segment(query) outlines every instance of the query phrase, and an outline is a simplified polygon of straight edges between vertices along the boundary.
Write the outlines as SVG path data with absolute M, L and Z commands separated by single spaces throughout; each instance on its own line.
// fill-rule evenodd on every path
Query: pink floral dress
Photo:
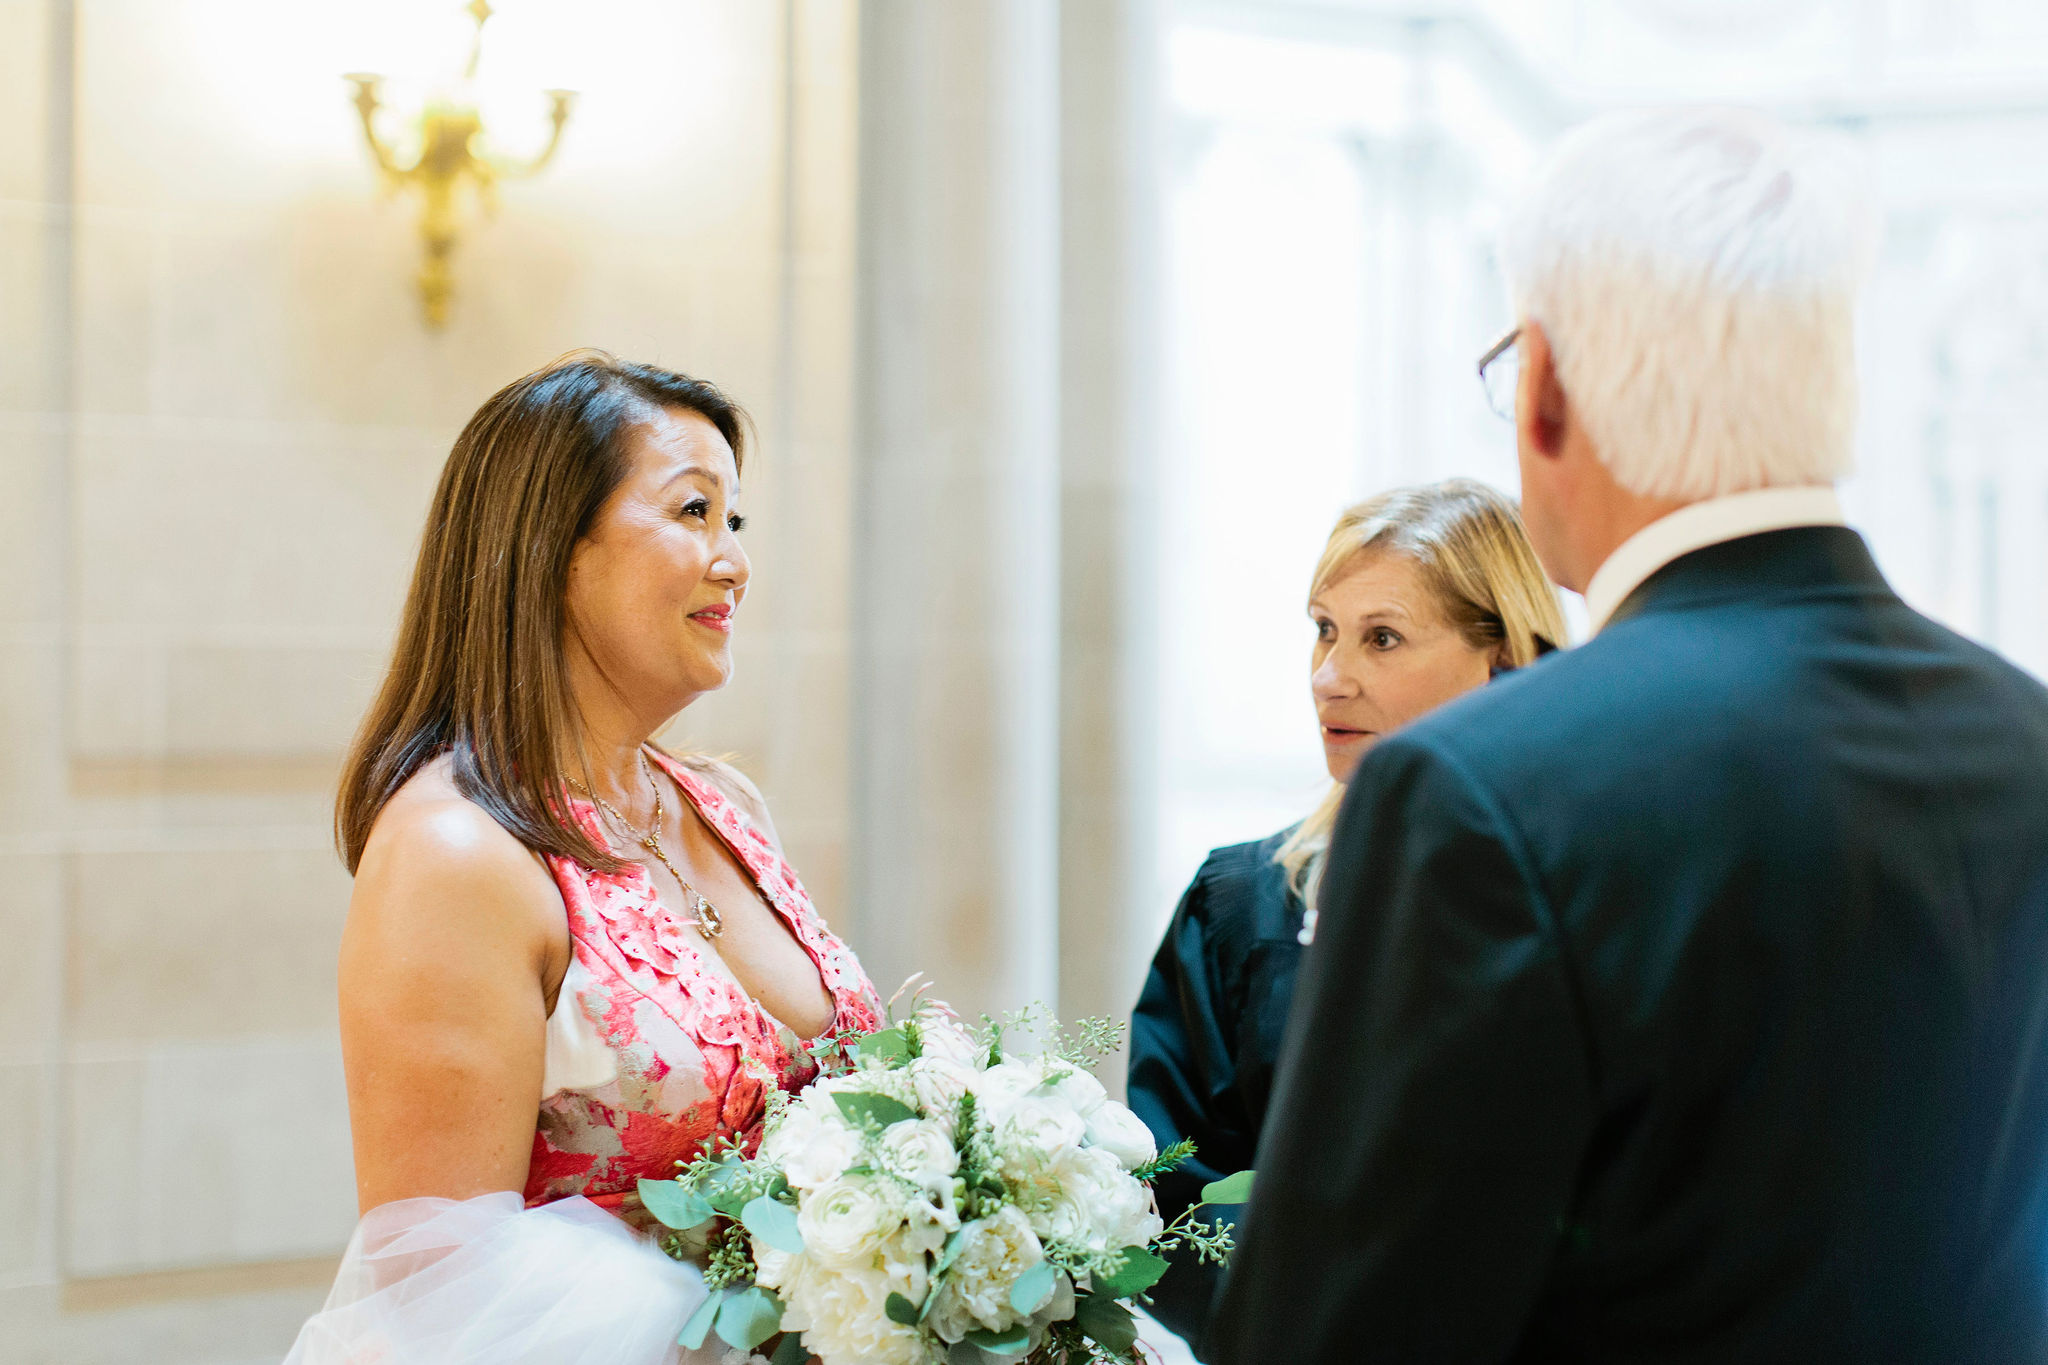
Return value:
M 524 1197 L 528 1208 L 580 1194 L 637 1224 L 646 1221 L 636 1193 L 638 1179 L 667 1177 L 716 1138 L 732 1135 L 750 1150 L 758 1141 L 769 1085 L 793 1092 L 812 1079 L 817 1070 L 802 1041 L 699 953 L 696 929 L 660 902 L 646 870 L 636 863 L 609 875 L 564 858 L 546 859 L 566 903 L 573 954 L 548 1025 L 547 1071 Z M 837 1007 L 829 1032 L 877 1028 L 880 1010 L 875 990 L 851 950 L 826 928 L 796 876 L 771 842 L 715 784 L 680 763 L 649 752 L 753 877 L 761 895 L 807 951 Z M 576 817 L 601 843 L 608 839 L 593 804 L 573 800 Z

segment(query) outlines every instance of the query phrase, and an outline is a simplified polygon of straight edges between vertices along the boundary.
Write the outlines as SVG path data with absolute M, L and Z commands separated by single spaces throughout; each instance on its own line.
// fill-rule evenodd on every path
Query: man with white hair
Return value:
M 1219 1362 L 2015 1362 L 2048 1360 L 2048 692 L 2014 668 L 1905 607 L 1842 519 L 1831 484 L 1850 464 L 1854 405 L 1852 301 L 1871 248 L 1871 208 L 1841 147 L 1744 111 L 1695 109 L 1607 116 L 1566 138 L 1510 221 L 1502 241 L 1522 360 L 1513 402 L 1528 530 L 1554 579 L 1586 594 L 1595 638 L 1455 702 L 1379 744 L 1356 771 L 1334 836 L 1255 1185 L 1208 1356 Z

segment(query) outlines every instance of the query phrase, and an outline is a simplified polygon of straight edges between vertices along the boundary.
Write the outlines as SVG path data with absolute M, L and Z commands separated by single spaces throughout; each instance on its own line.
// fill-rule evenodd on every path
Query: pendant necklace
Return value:
M 661 846 L 660 835 L 664 814 L 659 781 L 649 769 L 644 752 L 640 757 L 641 767 L 655 796 L 652 825 L 646 833 L 639 832 L 619 810 L 576 779 L 567 777 L 569 784 L 604 810 L 642 847 L 661 863 L 671 874 L 691 904 L 694 925 L 701 937 L 708 941 L 717 938 L 722 932 L 723 926 L 721 913 L 679 873 Z

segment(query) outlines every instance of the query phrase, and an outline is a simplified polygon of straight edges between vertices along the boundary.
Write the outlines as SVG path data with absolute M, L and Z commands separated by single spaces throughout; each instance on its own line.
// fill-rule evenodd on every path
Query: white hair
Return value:
M 1677 108 L 1607 115 L 1582 124 L 1561 140 L 1503 227 L 1501 259 L 1515 315 L 1541 324 L 1555 357 L 1559 380 L 1603 463 L 1622 486 L 1638 494 L 1692 501 L 1756 488 L 1830 483 L 1850 470 L 1856 402 L 1853 331 L 1854 296 L 1876 253 L 1876 212 L 1860 155 L 1844 135 L 1792 129 L 1761 113 L 1731 108 Z

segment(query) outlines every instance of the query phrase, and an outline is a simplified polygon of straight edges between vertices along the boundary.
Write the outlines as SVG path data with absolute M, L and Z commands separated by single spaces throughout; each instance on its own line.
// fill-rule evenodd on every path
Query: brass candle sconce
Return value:
M 493 12 L 488 0 L 472 0 L 467 7 L 476 24 L 462 83 L 456 96 L 431 99 L 418 116 L 419 152 L 410 165 L 403 165 L 377 128 L 382 76 L 364 73 L 345 76 L 355 89 L 353 100 L 368 144 L 388 193 L 416 188 L 420 199 L 420 228 L 424 257 L 417 279 L 425 320 L 436 329 L 446 323 L 452 290 L 451 258 L 465 222 L 465 193 L 487 214 L 495 210 L 498 182 L 531 176 L 546 168 L 558 148 L 575 99 L 575 91 L 547 90 L 551 131 L 544 148 L 523 162 L 487 154 L 482 119 L 470 94 L 481 54 L 483 28 Z

